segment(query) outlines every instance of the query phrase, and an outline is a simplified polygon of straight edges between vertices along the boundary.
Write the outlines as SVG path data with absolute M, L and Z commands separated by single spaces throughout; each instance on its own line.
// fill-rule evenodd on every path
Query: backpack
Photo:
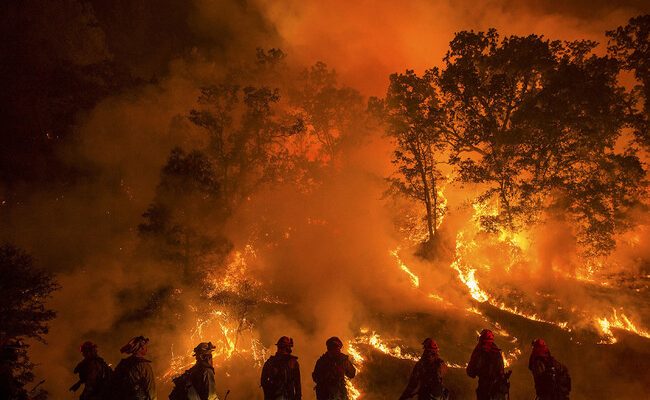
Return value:
M 571 378 L 566 367 L 561 363 L 554 360 L 555 376 L 556 391 L 563 396 L 568 396 L 571 390 Z
M 121 360 L 116 367 L 114 372 L 113 372 L 111 385 L 112 389 L 111 394 L 111 398 L 115 400 L 134 398 L 136 394 L 132 385 L 128 377 L 128 371 L 132 363 L 129 357 Z
M 266 396 L 274 396 L 281 395 L 292 399 L 294 395 L 293 376 L 293 371 L 297 366 L 296 357 L 292 356 L 289 356 L 285 358 L 274 355 L 269 358 L 265 367 L 266 374 L 264 377 L 265 380 L 263 388 Z
M 169 400 L 200 400 L 199 396 L 192 382 L 191 377 L 191 370 L 188 369 L 182 374 L 172 379 L 174 386 L 169 396 Z
M 98 362 L 100 369 L 97 388 L 98 393 L 104 398 L 109 398 L 109 396 L 113 382 L 113 371 L 109 365 L 101 358 L 98 358 L 97 362 Z

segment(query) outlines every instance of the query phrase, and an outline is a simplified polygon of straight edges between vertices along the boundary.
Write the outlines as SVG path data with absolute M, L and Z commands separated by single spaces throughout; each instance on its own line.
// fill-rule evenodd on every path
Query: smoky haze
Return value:
M 172 385 L 167 374 L 174 355 L 188 352 L 200 339 L 225 342 L 217 328 L 195 336 L 198 317 L 212 306 L 204 296 L 203 282 L 182 279 L 177 266 L 152 254 L 139 233 L 142 215 L 157 196 L 162 170 L 175 146 L 189 152 L 206 146 L 206 133 L 187 118 L 199 105 L 200 88 L 226 79 L 230 70 L 254 59 L 256 49 L 282 48 L 289 69 L 299 71 L 321 61 L 336 70 L 340 84 L 359 91 L 363 98 L 385 95 L 389 74 L 410 68 L 420 72 L 440 64 L 455 31 L 498 29 L 502 35 L 535 33 L 564 40 L 587 39 L 605 42 L 604 32 L 650 10 L 646 2 L 540 2 L 486 1 L 481 5 L 468 1 L 362 2 L 246 1 L 138 1 L 128 2 L 60 0 L 44 3 L 31 0 L 2 6 L 3 54 L 11 54 L 3 68 L 3 133 L 0 238 L 28 250 L 42 266 L 56 273 L 62 288 L 48 304 L 58 312 L 44 343 L 33 343 L 31 350 L 38 378 L 54 399 L 73 398 L 66 389 L 77 380 L 71 371 L 79 360 L 78 345 L 87 339 L 98 343 L 100 354 L 114 365 L 119 361 L 118 348 L 140 333 L 151 338 L 150 356 L 159 379 L 158 396 L 165 399 Z M 574 378 L 575 398 L 595 398 L 604 393 L 622 398 L 642 398 L 648 389 L 647 361 L 650 351 L 648 339 L 624 334 L 616 345 L 598 345 L 597 333 L 578 333 L 543 323 L 532 323 L 484 304 L 481 315 L 468 310 L 477 307 L 452 270 L 457 233 L 472 224 L 468 203 L 475 188 L 457 187 L 446 193 L 451 208 L 441 228 L 441 242 L 432 261 L 415 255 L 416 249 L 395 226 L 395 220 L 415 206 L 396 203 L 385 194 L 393 145 L 375 121 L 365 121 L 366 115 L 358 115 L 360 129 L 316 177 L 318 184 L 306 189 L 287 183 L 261 186 L 245 197 L 225 220 L 198 221 L 208 232 L 227 237 L 228 248 L 206 262 L 214 280 L 225 274 L 236 250 L 245 253 L 247 273 L 261 286 L 263 301 L 246 315 L 253 324 L 242 339 L 241 347 L 257 345 L 271 352 L 279 335 L 293 336 L 302 368 L 304 398 L 314 399 L 310 374 L 327 338 L 336 335 L 349 342 L 366 328 L 393 339 L 416 355 L 425 336 L 435 336 L 447 361 L 463 365 L 468 360 L 479 330 L 490 326 L 498 332 L 497 341 L 507 353 L 519 347 L 523 353 L 514 364 L 513 398 L 532 397 L 532 380 L 527 370 L 528 343 L 537 336 L 546 336 L 556 356 L 567 363 Z M 630 291 L 612 294 L 597 286 L 579 286 L 567 277 L 575 273 L 577 249 L 560 221 L 536 229 L 526 249 L 532 260 L 508 270 L 508 280 L 499 279 L 502 247 L 493 246 L 474 259 L 495 266 L 499 273 L 481 276 L 483 285 L 497 293 L 504 283 L 524 297 L 551 290 L 562 304 L 571 304 L 585 313 L 574 320 L 574 327 L 592 331 L 590 316 L 607 314 L 613 305 L 633 308 L 633 320 L 641 326 L 650 326 L 647 298 Z M 372 399 L 396 398 L 405 384 L 412 363 L 358 346 L 371 355 L 361 368 L 358 387 Z M 232 399 L 260 398 L 259 366 L 246 354 L 216 362 L 220 395 L 229 387 Z M 647 230 L 640 228 L 614 252 L 609 271 L 647 276 Z M 448 380 L 459 398 L 472 398 L 474 384 L 461 369 L 452 369 Z M 417 290 L 397 257 L 420 278 Z M 616 365 L 622 372 L 613 380 L 602 379 Z M 289 75 L 280 77 L 279 87 L 290 87 Z M 638 219 L 642 226 L 648 220 L 642 209 Z

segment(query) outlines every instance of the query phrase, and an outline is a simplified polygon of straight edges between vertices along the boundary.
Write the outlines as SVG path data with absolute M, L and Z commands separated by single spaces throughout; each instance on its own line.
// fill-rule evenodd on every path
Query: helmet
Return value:
M 431 350 L 437 352 L 439 349 L 437 344 L 434 340 L 430 338 L 426 338 L 422 343 L 424 349 L 427 350 Z
M 289 348 L 293 347 L 293 339 L 289 337 L 285 336 L 281 336 L 276 343 L 276 346 L 280 348 Z
M 212 352 L 216 347 L 210 342 L 201 342 L 195 347 L 193 351 L 195 356 L 200 355 L 211 354 Z
M 86 341 L 80 345 L 80 352 L 82 353 L 95 352 L 97 351 L 97 345 L 94 343 L 90 341 Z
M 488 329 L 483 329 L 480 334 L 479 339 L 479 341 L 484 342 L 492 341 L 493 342 L 495 337 L 492 331 Z
M 532 344 L 533 349 L 533 353 L 537 355 L 542 355 L 550 353 L 550 351 L 544 339 L 538 338 L 533 341 Z
M 326 345 L 328 349 L 333 348 L 339 348 L 339 349 L 343 347 L 343 342 L 337 337 L 331 337 L 326 341 Z
M 133 338 L 125 345 L 120 349 L 120 353 L 132 354 L 136 353 L 140 350 L 146 346 L 149 341 L 149 339 L 143 336 L 138 336 Z

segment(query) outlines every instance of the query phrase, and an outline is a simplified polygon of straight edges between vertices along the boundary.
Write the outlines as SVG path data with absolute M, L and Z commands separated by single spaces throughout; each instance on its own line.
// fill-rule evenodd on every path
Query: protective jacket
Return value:
M 108 399 L 110 381 L 112 373 L 111 369 L 105 361 L 100 357 L 94 356 L 92 357 L 84 358 L 75 368 L 73 372 L 79 375 L 79 383 L 84 384 L 84 389 L 80 396 L 80 400 L 101 400 Z
M 345 378 L 353 379 L 356 374 L 356 369 L 347 355 L 341 353 L 325 352 L 317 361 L 312 376 L 313 379 L 316 384 L 315 388 L 317 400 L 348 400 L 348 396 Z
M 448 393 L 443 384 L 443 375 L 446 370 L 445 362 L 436 353 L 424 353 L 414 366 L 407 386 L 399 400 L 409 399 L 417 395 L 417 400 L 444 400 L 448 398 Z
M 299 365 L 296 357 L 289 354 L 277 354 L 270 357 L 264 364 L 261 375 L 261 385 L 263 389 L 265 400 L 300 400 L 302 397 Z
M 502 400 L 506 398 L 508 392 L 508 388 L 504 387 L 508 381 L 505 377 L 503 357 L 501 351 L 493 342 L 490 346 L 477 345 L 472 354 L 466 370 L 467 374 L 473 378 L 478 377 L 478 386 L 476 390 L 477 400 Z
M 155 380 L 150 361 L 136 355 L 132 355 L 121 360 L 118 364 L 115 370 L 112 388 L 113 395 L 114 400 L 156 400 Z
M 571 389 L 571 380 L 567 368 L 549 354 L 543 355 L 532 355 L 529 361 L 529 368 L 532 372 L 535 384 L 536 395 L 539 400 L 568 400 Z

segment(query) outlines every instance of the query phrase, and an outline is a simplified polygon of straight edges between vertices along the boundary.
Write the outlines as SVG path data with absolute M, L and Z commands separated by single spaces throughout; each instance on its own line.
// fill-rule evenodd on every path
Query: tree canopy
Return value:
M 593 51 L 597 44 L 590 41 L 553 41 L 537 35 L 501 37 L 495 29 L 484 32 L 463 31 L 456 34 L 440 68 L 434 68 L 419 76 L 412 71 L 392 76 L 385 102 L 385 114 L 389 121 L 387 132 L 398 139 L 393 161 L 397 165 L 395 181 L 403 194 L 424 199 L 427 217 L 434 214 L 421 187 L 439 181 L 433 166 L 444 157 L 460 181 L 477 185 L 482 190 L 476 201 L 496 204 L 496 213 L 482 216 L 481 222 L 485 230 L 495 232 L 501 229 L 515 231 L 548 218 L 559 218 L 570 222 L 586 254 L 594 255 L 605 254 L 615 248 L 614 235 L 626 227 L 630 211 L 642 203 L 645 186 L 645 169 L 623 132 L 630 117 L 625 88 L 619 84 L 620 63 L 609 55 L 599 56 Z M 415 186 L 413 179 L 419 172 L 420 178 Z M 429 189 L 429 198 L 436 195 Z

